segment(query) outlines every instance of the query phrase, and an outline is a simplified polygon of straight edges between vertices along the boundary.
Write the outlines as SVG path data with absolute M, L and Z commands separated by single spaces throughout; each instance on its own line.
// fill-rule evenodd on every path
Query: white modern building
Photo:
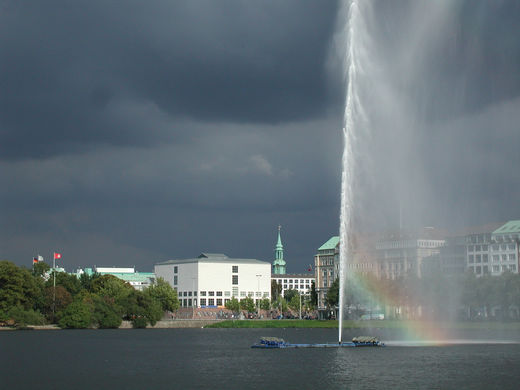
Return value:
M 203 253 L 196 258 L 177 260 L 169 260 L 155 265 L 155 276 L 164 278 L 178 293 L 181 307 L 223 307 L 233 296 L 239 300 L 249 296 L 256 301 L 265 298 L 271 299 L 271 263 L 254 259 L 234 259 L 222 254 Z
M 282 286 L 281 294 L 284 296 L 286 290 L 297 290 L 300 295 L 310 296 L 312 285 L 315 281 L 315 277 L 314 274 L 272 274 L 272 280 Z

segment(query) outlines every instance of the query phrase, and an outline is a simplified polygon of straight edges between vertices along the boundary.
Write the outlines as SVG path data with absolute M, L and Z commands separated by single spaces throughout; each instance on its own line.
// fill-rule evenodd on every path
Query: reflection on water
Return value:
M 333 329 L 165 329 L 161 330 L 125 330 L 0 332 L 0 376 L 3 388 L 73 389 L 186 389 L 197 388 L 220 389 L 236 389 L 257 388 L 284 389 L 323 387 L 328 389 L 345 388 L 363 389 L 384 388 L 487 388 L 491 387 L 516 388 L 520 375 L 517 368 L 520 361 L 520 347 L 518 334 L 512 333 L 494 341 L 491 334 L 472 332 L 467 339 L 462 337 L 442 346 L 420 345 L 411 341 L 404 341 L 401 332 L 381 329 L 375 335 L 388 344 L 387 348 L 344 348 L 320 349 L 254 350 L 249 347 L 262 336 L 277 336 L 294 343 L 309 342 L 334 342 L 338 332 Z M 359 331 L 347 330 L 345 337 L 359 336 Z

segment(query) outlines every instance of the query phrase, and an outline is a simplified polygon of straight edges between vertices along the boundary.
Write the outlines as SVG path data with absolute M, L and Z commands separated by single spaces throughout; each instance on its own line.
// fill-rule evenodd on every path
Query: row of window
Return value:
M 293 283 L 293 279 L 278 279 L 277 281 L 279 284 L 286 283 Z M 299 282 L 300 283 L 310 284 L 310 280 L 308 279 L 300 279 Z M 294 283 L 298 283 L 298 279 L 294 279 Z
M 516 254 L 514 253 L 509 253 L 511 254 L 493 255 L 492 256 L 492 261 L 494 262 L 498 262 L 501 260 L 502 262 L 511 261 L 516 261 Z M 468 263 L 472 264 L 473 263 L 488 263 L 488 255 L 486 254 L 478 254 L 476 255 L 469 255 L 468 258 Z
M 299 289 L 308 289 L 310 288 L 309 285 L 302 285 L 304 284 L 297 286 L 299 285 L 290 285 L 284 284 L 283 287 L 283 289 Z
M 515 250 L 516 248 L 516 244 L 512 243 L 508 244 L 495 244 L 491 245 L 491 250 L 494 251 Z M 472 252 L 477 251 L 475 252 L 484 251 L 488 251 L 488 245 L 469 245 L 468 248 L 468 252 Z
M 517 271 L 517 267 L 516 263 L 511 265 L 493 265 L 492 268 L 492 272 L 495 273 L 503 272 L 508 271 L 515 272 Z M 489 267 L 487 266 L 476 266 L 474 267 L 469 267 L 470 270 L 479 275 L 489 273 Z

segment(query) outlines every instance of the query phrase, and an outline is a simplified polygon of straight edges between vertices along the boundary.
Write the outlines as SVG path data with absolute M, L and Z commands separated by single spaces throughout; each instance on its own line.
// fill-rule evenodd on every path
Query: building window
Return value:
M 225 291 L 224 294 L 224 296 L 230 297 L 228 296 L 232 295 L 230 293 L 230 291 Z
M 488 263 L 488 254 L 483 254 L 482 256 L 482 260 L 484 263 Z
M 178 284 L 178 276 L 176 275 L 174 275 L 173 284 L 176 285 Z
M 209 306 L 214 306 L 215 304 L 215 303 L 214 299 L 208 299 L 208 302 Z
M 287 289 L 287 285 L 285 283 L 283 286 L 284 289 Z
M 191 298 L 192 294 L 192 291 L 189 291 L 188 293 L 188 297 L 189 295 Z
M 499 262 L 500 258 L 500 256 L 498 255 L 493 255 L 493 262 Z
M 240 291 L 240 297 L 245 297 L 246 296 L 246 292 L 244 291 Z
M 498 251 L 499 250 L 499 246 L 498 244 L 494 244 L 492 247 L 493 252 L 494 251 Z
M 196 298 L 197 295 L 197 291 L 193 291 L 195 292 L 193 293 Z
M 218 306 L 222 306 L 222 298 L 218 298 L 216 301 L 217 305 Z
M 258 291 L 256 293 L 256 297 L 261 297 L 262 293 Z
M 215 294 L 215 292 L 213 291 L 209 291 L 208 294 L 210 296 L 214 296 Z
M 515 244 L 509 244 L 508 247 L 509 250 L 515 250 Z
M 516 260 L 516 254 L 509 254 L 509 260 L 512 261 Z
M 174 273 L 177 274 L 178 272 L 178 266 L 174 266 Z
M 481 256 L 482 255 L 478 254 L 476 256 L 476 261 L 474 262 L 479 263 L 481 262 Z
M 482 251 L 488 251 L 488 245 L 482 245 Z
M 200 305 L 202 306 L 206 306 L 206 300 L 205 298 L 201 298 L 200 301 Z
M 506 254 L 502 254 L 502 261 L 507 261 L 507 255 Z
M 191 307 L 192 305 L 192 299 L 188 299 L 188 307 Z
M 238 267 L 239 266 L 236 265 L 232 266 L 232 273 L 238 273 Z
M 493 268 L 493 272 L 500 272 L 500 266 L 496 265 L 493 265 L 492 270 Z
M 216 294 L 216 296 L 222 296 L 222 294 L 223 296 L 222 291 L 217 291 Z
M 227 297 L 224 301 L 224 305 L 228 304 L 230 301 L 229 297 L 228 299 Z
M 511 271 L 516 272 L 516 265 L 510 265 L 510 269 Z
M 232 284 L 234 285 L 238 285 L 238 275 L 232 275 Z
M 473 263 L 474 261 L 474 256 L 473 255 L 469 255 L 469 263 Z
M 183 294 L 184 297 L 188 296 L 187 295 L 187 291 L 184 291 Z
M 255 294 L 251 291 L 249 291 L 248 294 L 249 297 L 253 297 L 254 295 Z
M 206 291 L 200 291 L 200 295 L 202 296 L 206 296 Z
M 232 287 L 232 293 L 233 297 L 234 297 L 238 296 L 238 287 Z

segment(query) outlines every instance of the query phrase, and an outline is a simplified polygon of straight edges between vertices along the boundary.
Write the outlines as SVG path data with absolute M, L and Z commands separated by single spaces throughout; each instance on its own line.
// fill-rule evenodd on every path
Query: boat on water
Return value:
M 353 338 L 351 342 L 326 343 L 296 344 L 287 342 L 283 339 L 275 337 L 262 337 L 259 342 L 251 346 L 251 348 L 271 349 L 278 348 L 278 349 L 285 348 L 330 348 L 353 347 L 385 347 L 384 343 L 380 341 L 375 337 L 367 336 L 359 336 Z

